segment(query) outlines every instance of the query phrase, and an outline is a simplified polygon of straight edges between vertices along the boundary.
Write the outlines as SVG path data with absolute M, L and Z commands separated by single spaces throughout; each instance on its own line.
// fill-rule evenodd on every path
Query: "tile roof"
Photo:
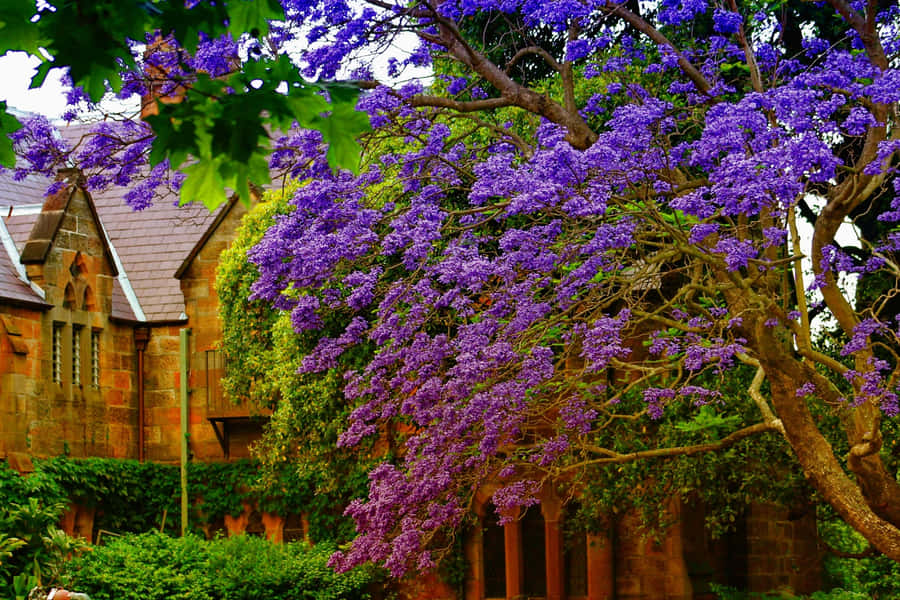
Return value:
M 111 243 L 112 249 L 121 263 L 120 279 L 115 282 L 113 293 L 113 317 L 139 321 L 129 303 L 122 280 L 127 278 L 147 321 L 181 321 L 185 307 L 180 285 L 175 273 L 215 221 L 218 211 L 212 213 L 203 206 L 175 206 L 175 196 L 160 198 L 144 211 L 135 212 L 124 201 L 125 188 L 116 188 L 91 194 L 97 213 Z M 37 210 L 21 214 L 21 208 L 30 205 L 42 205 L 50 179 L 39 176 L 30 176 L 21 181 L 14 180 L 11 171 L 0 169 L 0 215 L 19 254 L 23 251 L 38 217 Z M 0 299 L 19 300 L 22 294 L 30 294 L 29 298 L 40 300 L 32 290 L 19 279 L 7 253 L 0 248 Z M 84 126 L 72 126 L 61 130 L 65 138 L 79 137 L 84 131 Z
M 113 283 L 111 317 L 117 319 L 131 321 L 136 321 L 138 320 L 132 309 L 118 277 Z
M 33 204 L 43 204 L 45 192 L 51 181 L 47 178 L 39 175 L 30 175 L 21 180 L 15 180 L 11 171 L 4 169 L 0 166 L 0 207 L 6 207 Z
M 39 215 L 39 211 L 23 214 L 13 214 L 9 216 L 4 216 L 3 220 L 9 232 L 15 243 L 18 252 L 21 252 Z
M 42 307 L 48 306 L 40 295 L 24 279 L 24 269 L 12 262 L 18 258 L 18 251 L 13 238 L 9 233 L 1 217 L 0 220 L 0 298 L 13 302 Z
M 0 298 L 15 303 L 21 303 L 38 307 L 42 307 L 47 306 L 41 297 L 27 284 L 18 277 L 16 270 L 7 252 L 0 246 Z
M 95 205 L 112 244 L 116 251 L 148 321 L 163 321 L 180 320 L 184 311 L 184 299 L 179 282 L 174 276 L 181 264 L 214 221 L 216 215 L 204 207 L 191 205 L 180 207 L 174 205 L 174 197 L 159 199 L 151 206 L 136 213 L 124 203 L 125 189 L 117 188 L 92 195 Z
M 50 182 L 46 177 L 32 175 L 20 180 L 14 179 L 12 171 L 0 168 L 0 224 L 0 242 L 4 236 L 12 242 L 13 248 L 7 248 L 0 243 L 0 299 L 37 306 L 46 306 L 42 298 L 26 283 L 20 278 L 14 260 L 18 261 L 18 255 L 22 250 L 34 223 L 38 216 L 37 212 L 20 215 L 12 215 L 13 211 L 28 206 L 39 206 L 43 204 L 45 191 Z

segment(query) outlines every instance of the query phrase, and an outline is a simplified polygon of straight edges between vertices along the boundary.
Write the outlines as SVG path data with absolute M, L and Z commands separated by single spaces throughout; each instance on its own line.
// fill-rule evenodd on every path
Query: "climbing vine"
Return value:
M 267 505 L 287 502 L 306 505 L 312 539 L 349 539 L 353 536 L 352 524 L 341 513 L 349 500 L 364 494 L 367 484 L 366 474 L 377 461 L 375 443 L 351 451 L 337 447 L 338 436 L 346 426 L 352 406 L 344 399 L 342 369 L 338 368 L 315 374 L 299 374 L 300 364 L 318 340 L 314 336 L 298 336 L 292 329 L 290 313 L 274 310 L 269 303 L 252 299 L 252 287 L 259 277 L 257 267 L 247 260 L 247 250 L 255 245 L 275 220 L 291 209 L 286 200 L 298 187 L 270 193 L 246 215 L 231 247 L 221 254 L 216 283 L 224 329 L 222 346 L 228 367 L 223 383 L 226 394 L 274 410 L 254 453 L 261 468 L 260 477 L 266 488 L 275 491 L 266 501 Z M 347 318 L 337 311 L 325 325 L 338 333 L 346 326 Z M 345 359 L 349 362 L 359 359 L 370 351 L 362 347 Z M 284 481 L 296 481 L 302 484 L 285 487 Z
M 66 457 L 35 460 L 35 472 L 25 476 L 20 475 L 5 463 L 0 463 L 0 504 L 23 503 L 34 497 L 46 505 L 58 503 L 83 505 L 95 509 L 95 528 L 119 533 L 159 530 L 175 533 L 179 527 L 180 479 L 178 466 L 131 460 L 96 458 L 75 459 Z M 317 497 L 315 484 L 291 469 L 267 472 L 264 478 L 258 461 L 245 460 L 229 463 L 189 463 L 188 486 L 191 510 L 189 522 L 197 530 L 228 515 L 238 516 L 246 502 L 255 502 L 261 511 L 282 515 L 299 514 L 314 510 L 323 514 L 309 520 L 316 525 L 310 532 L 316 541 L 338 540 L 336 520 L 340 515 L 339 509 L 331 509 L 338 516 L 329 518 L 322 508 L 336 504 L 335 498 Z

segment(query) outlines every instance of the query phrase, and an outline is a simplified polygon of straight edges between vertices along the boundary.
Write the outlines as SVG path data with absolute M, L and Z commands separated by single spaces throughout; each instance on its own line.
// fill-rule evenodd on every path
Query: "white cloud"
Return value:
M 42 114 L 52 119 L 60 118 L 66 108 L 65 90 L 61 82 L 62 71 L 58 69 L 51 70 L 41 88 L 29 89 L 30 81 L 40 63 L 39 59 L 22 52 L 9 52 L 0 57 L 0 101 L 5 100 L 8 106 L 24 111 Z

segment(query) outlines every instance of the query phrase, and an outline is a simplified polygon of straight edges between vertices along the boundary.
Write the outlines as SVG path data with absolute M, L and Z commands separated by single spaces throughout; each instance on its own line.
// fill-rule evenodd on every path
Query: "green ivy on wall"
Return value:
M 141 532 L 160 529 L 164 522 L 166 531 L 175 533 L 179 526 L 180 482 L 178 466 L 122 459 L 58 457 L 34 460 L 35 472 L 23 477 L 0 461 L 0 504 L 20 503 L 36 497 L 44 505 L 55 503 L 76 504 L 96 509 L 95 528 L 116 532 Z M 260 510 L 281 515 L 318 513 L 310 518 L 313 538 L 317 541 L 344 541 L 351 532 L 334 506 L 342 505 L 334 496 L 316 494 L 317 485 L 288 468 L 261 476 L 259 462 L 243 460 L 229 463 L 189 463 L 188 486 L 192 510 L 190 522 L 197 530 L 228 515 L 236 516 L 242 513 L 244 502 L 255 502 Z

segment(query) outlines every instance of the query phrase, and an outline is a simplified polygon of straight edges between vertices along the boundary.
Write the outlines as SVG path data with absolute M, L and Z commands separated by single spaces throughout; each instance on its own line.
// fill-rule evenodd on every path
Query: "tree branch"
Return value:
M 678 63 L 682 70 L 695 85 L 700 93 L 708 94 L 712 87 L 702 74 L 663 34 L 638 15 L 627 9 L 624 5 L 609 1 L 604 9 L 608 12 L 621 18 L 659 45 L 671 48 L 678 58 Z
M 519 50 L 508 62 L 504 70 L 508 74 L 511 69 L 515 65 L 526 56 L 531 55 L 535 55 L 540 57 L 554 70 L 558 72 L 562 72 L 562 65 L 548 52 L 544 49 L 538 46 L 529 46 Z
M 778 431 L 778 426 L 773 423 L 758 423 L 736 431 L 722 439 L 716 442 L 686 446 L 641 451 L 625 454 L 615 453 L 609 450 L 601 448 L 587 448 L 590 450 L 611 455 L 607 458 L 602 458 L 586 461 L 577 465 L 578 468 L 591 464 L 619 464 L 633 462 L 638 460 L 682 456 L 690 456 L 695 454 L 720 450 L 728 448 L 746 438 L 771 431 Z
M 570 111 L 547 96 L 520 84 L 512 79 L 508 74 L 469 44 L 460 33 L 455 22 L 441 15 L 434 0 L 428 3 L 432 10 L 431 18 L 438 27 L 439 33 L 437 43 L 445 48 L 449 54 L 461 62 L 500 91 L 501 97 L 509 103 L 505 106 L 516 106 L 546 118 L 551 121 L 566 128 L 568 132 L 566 139 L 574 148 L 587 149 L 596 141 L 597 135 L 587 124 L 577 111 Z
M 412 106 L 419 107 L 432 107 L 445 108 L 465 113 L 496 109 L 516 105 L 510 99 L 502 97 L 468 101 L 459 101 L 444 97 L 423 95 L 410 97 L 409 102 Z

